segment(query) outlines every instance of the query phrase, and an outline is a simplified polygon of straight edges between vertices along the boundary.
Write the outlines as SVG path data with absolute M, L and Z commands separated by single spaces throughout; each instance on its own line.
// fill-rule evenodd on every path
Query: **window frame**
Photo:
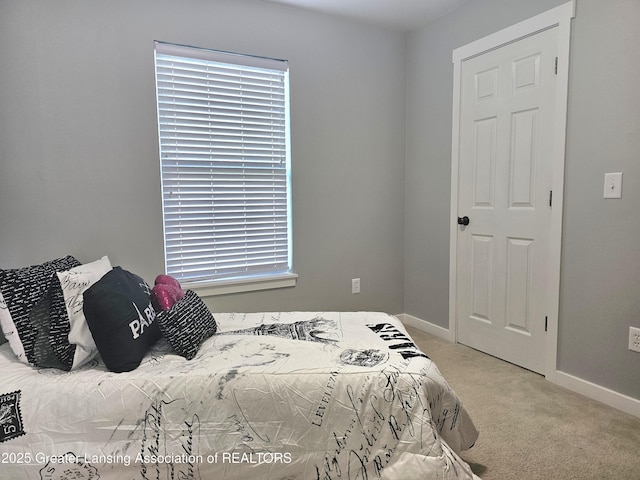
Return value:
M 156 80 L 156 98 L 158 129 L 158 138 L 162 195 L 163 238 L 165 272 L 177 278 L 185 288 L 192 289 L 202 296 L 218 295 L 278 288 L 292 287 L 296 285 L 298 275 L 293 272 L 291 159 L 290 103 L 288 63 L 283 60 L 225 52 L 156 41 L 154 51 L 154 68 Z M 183 241 L 168 240 L 168 234 L 182 229 L 181 219 L 179 228 L 167 226 L 169 216 L 166 184 L 169 173 L 165 174 L 165 162 L 166 152 L 163 146 L 163 127 L 167 126 L 163 119 L 163 113 L 167 113 L 161 106 L 161 93 L 167 82 L 158 80 L 162 75 L 159 65 L 159 56 L 166 59 L 166 55 L 176 57 L 194 59 L 199 62 L 209 62 L 212 66 L 227 65 L 235 65 L 241 68 L 276 71 L 282 72 L 284 99 L 284 138 L 286 207 L 286 268 L 282 268 L 285 262 L 280 260 L 280 267 L 263 272 L 237 272 L 227 275 L 218 274 L 197 278 L 180 275 L 182 268 L 176 269 L 169 266 L 170 259 L 169 248 L 174 248 Z M 281 258 L 284 254 L 283 242 L 273 239 L 273 250 L 278 252 Z M 203 163 L 212 171 L 220 167 L 215 167 L 215 155 L 211 153 L 211 158 Z M 216 143 L 214 129 L 209 127 L 208 140 L 212 146 Z M 282 169 L 273 169 L 273 179 L 282 181 Z M 188 162 L 177 158 L 180 153 L 175 153 L 171 160 L 179 170 L 181 161 Z M 276 231 L 282 235 L 283 229 L 275 226 L 277 222 L 273 220 L 273 236 L 277 238 Z M 209 253 L 204 255 L 215 260 L 209 265 L 218 265 L 215 253 Z M 174 259 L 185 254 L 181 246 L 178 254 L 172 254 Z M 251 195 L 250 188 L 242 190 L 245 198 Z M 282 194 L 279 200 L 274 200 L 282 210 L 283 206 Z M 244 235 L 238 235 L 236 239 L 248 239 L 246 230 Z M 207 107 L 209 116 L 214 116 L 213 107 Z M 187 275 L 194 275 L 194 270 L 187 269 Z M 214 191 L 210 196 L 210 202 L 214 203 Z M 210 180 L 212 184 L 215 173 L 211 173 Z M 275 165 L 275 156 L 269 161 Z M 241 143 L 244 147 L 245 139 L 243 135 Z M 244 269 L 252 270 L 251 264 Z M 271 219 L 276 219 L 274 212 Z M 246 254 L 250 259 L 252 254 Z M 175 202 L 180 204 L 189 202 Z M 209 242 L 215 243 L 215 239 Z

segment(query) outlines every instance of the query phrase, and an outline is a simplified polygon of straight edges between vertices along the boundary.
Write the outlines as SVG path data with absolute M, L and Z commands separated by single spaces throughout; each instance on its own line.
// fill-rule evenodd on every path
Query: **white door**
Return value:
M 558 27 L 554 27 L 462 62 L 460 73 L 460 110 L 457 212 L 463 224 L 469 218 L 469 225 L 460 225 L 457 230 L 456 275 L 457 286 L 456 305 L 457 338 L 459 342 L 542 374 L 545 368 L 545 337 L 549 273 L 547 261 L 550 252 L 551 206 L 555 121 L 557 35 Z

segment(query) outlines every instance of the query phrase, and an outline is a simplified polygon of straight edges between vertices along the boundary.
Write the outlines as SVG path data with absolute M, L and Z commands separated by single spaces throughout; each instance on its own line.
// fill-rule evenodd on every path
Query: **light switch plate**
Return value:
M 617 172 L 615 173 L 606 173 L 604 183 L 604 198 L 615 199 L 622 198 L 622 172 Z

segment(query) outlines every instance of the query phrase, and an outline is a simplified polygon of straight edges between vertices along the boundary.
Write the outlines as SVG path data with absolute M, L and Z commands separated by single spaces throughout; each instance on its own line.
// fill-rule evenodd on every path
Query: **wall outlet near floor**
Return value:
M 629 350 L 637 352 L 640 352 L 640 328 L 630 327 L 629 334 Z
M 360 278 L 355 278 L 353 279 L 352 280 L 352 294 L 359 294 L 361 285 L 360 284 Z

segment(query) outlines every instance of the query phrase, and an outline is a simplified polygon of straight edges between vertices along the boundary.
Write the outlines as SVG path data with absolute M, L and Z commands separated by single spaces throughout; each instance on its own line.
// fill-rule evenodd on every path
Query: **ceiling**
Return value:
M 471 0 L 262 0 L 272 3 L 302 8 L 330 14 L 342 16 L 393 30 L 406 31 L 421 27 L 435 19 L 448 13 Z

